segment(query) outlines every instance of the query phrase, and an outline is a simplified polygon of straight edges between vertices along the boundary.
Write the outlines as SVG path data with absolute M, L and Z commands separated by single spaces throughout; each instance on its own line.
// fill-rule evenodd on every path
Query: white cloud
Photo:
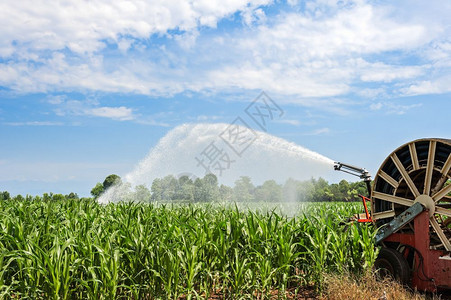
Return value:
M 284 13 L 248 34 L 244 34 L 225 42 L 226 45 L 239 45 L 234 49 L 235 58 L 231 57 L 231 62 L 209 72 L 212 87 L 238 87 L 246 89 L 256 89 L 263 88 L 268 91 L 286 95 L 297 95 L 303 98 L 320 98 L 341 96 L 349 93 L 355 83 L 377 82 L 382 83 L 393 83 L 419 77 L 428 71 L 429 65 L 408 66 L 397 62 L 385 62 L 383 57 L 373 58 L 372 56 L 387 52 L 408 51 L 422 47 L 430 41 L 436 34 L 421 24 L 397 21 L 390 16 L 391 11 L 386 7 L 376 7 L 361 1 L 351 6 L 329 12 L 325 10 L 324 14 L 297 13 Z
M 155 126 L 166 127 L 170 127 L 170 124 L 165 122 L 161 122 L 157 121 L 153 118 L 141 118 L 137 120 L 136 119 L 136 123 L 143 125 Z
M 243 20 L 246 25 L 251 26 L 255 24 L 261 24 L 265 23 L 267 19 L 266 16 L 265 12 L 261 9 L 255 9 L 251 7 L 248 7 L 250 8 L 244 10 L 242 13 Z
M 427 72 L 428 66 L 404 66 L 388 65 L 384 63 L 378 63 L 370 64 L 364 61 L 361 71 L 361 80 L 364 82 L 392 82 L 396 80 L 405 79 L 416 78 Z
M 451 84 L 450 86 L 451 78 L 451 74 L 447 75 L 441 76 L 433 80 L 429 80 L 419 81 L 401 90 L 404 94 L 409 96 L 413 95 L 436 94 L 451 92 Z
M 201 115 L 197 116 L 196 120 L 199 121 L 205 122 L 206 121 L 215 121 L 223 118 L 222 116 L 214 115 Z
M 375 88 L 355 88 L 354 91 L 357 95 L 365 99 L 385 98 L 387 97 L 385 87 L 384 89 L 384 85 L 380 85 L 379 87 Z
M 314 98 L 290 97 L 286 97 L 283 103 L 295 103 L 299 105 L 317 110 L 330 112 L 333 114 L 345 116 L 349 115 L 352 111 L 348 107 L 356 104 L 355 102 L 347 98 L 336 98 L 332 97 L 324 98 Z M 319 116 L 317 115 L 313 118 L 318 118 Z
M 105 0 L 89 1 L 81 1 L 75 0 L 50 2 L 42 0 L 25 0 L 21 1 L 5 0 L 0 3 L 0 26 L 2 30 L 0 36 L 0 55 L 6 57 L 23 47 L 35 50 L 60 50 L 66 47 L 72 51 L 81 54 L 101 50 L 109 43 L 120 43 L 122 48 L 126 48 L 121 39 L 128 40 L 127 36 L 139 39 L 147 39 L 153 34 L 166 34 L 168 30 L 190 31 L 202 26 L 215 27 L 218 21 L 235 12 L 268 4 L 269 0 L 238 0 L 230 1 L 208 0 L 199 1 L 179 0 L 155 0 L 151 1 L 125 0 L 109 1 Z
M 170 125 L 166 122 L 159 121 L 172 113 L 168 112 L 147 116 L 136 112 L 136 109 L 124 106 L 101 106 L 99 102 L 95 99 L 88 98 L 84 100 L 76 100 L 70 99 L 66 96 L 51 96 L 47 98 L 47 102 L 54 105 L 55 107 L 53 111 L 56 115 L 61 117 L 68 116 L 82 116 L 106 118 L 118 121 L 132 121 L 139 124 L 154 126 L 169 127 Z M 79 122 L 73 122 L 71 126 L 80 126 Z
M 380 110 L 383 106 L 384 105 L 380 102 L 376 103 L 372 103 L 370 106 L 370 109 L 373 110 Z
M 78 100 L 72 100 L 62 96 L 58 96 L 56 97 L 50 97 L 48 101 L 50 104 L 54 104 L 56 107 L 54 110 L 58 116 L 72 115 L 79 116 L 89 116 L 109 118 L 114 120 L 123 121 L 135 120 L 137 116 L 133 113 L 133 109 L 123 106 L 117 107 L 99 106 L 99 104 L 96 100 L 88 99 L 84 101 Z
M 268 0 L 243 1 L 155 1 L 149 2 L 125 1 L 110 2 L 100 0 L 95 2 L 73 1 L 51 4 L 4 1 L 0 6 L 0 24 L 6 29 L 0 33 L 0 55 L 13 58 L 0 62 L 0 85 L 22 93 L 64 91 L 98 91 L 114 93 L 132 93 L 156 96 L 168 96 L 183 92 L 215 92 L 263 90 L 307 106 L 319 106 L 342 113 L 347 110 L 335 104 L 335 100 L 353 94 L 371 98 L 393 94 L 406 95 L 449 92 L 449 87 L 440 78 L 449 73 L 451 58 L 445 18 L 436 18 L 427 12 L 413 10 L 407 2 L 398 7 L 387 4 L 373 5 L 366 1 L 307 1 L 305 10 L 295 9 L 267 15 L 260 6 L 272 2 Z M 249 24 L 226 32 L 203 31 L 202 26 L 216 27 L 220 20 L 238 12 L 242 22 Z M 92 115 L 118 115 L 117 119 L 133 118 L 124 109 L 85 111 L 76 103 L 66 103 L 73 110 Z M 101 51 L 109 44 L 108 51 Z M 290 1 L 290 5 L 297 5 L 295 1 Z
M 406 104 L 400 104 L 392 102 L 376 102 L 378 103 L 373 103 L 370 105 L 370 109 L 374 111 L 383 111 L 387 114 L 391 114 L 402 115 L 406 114 L 409 110 L 421 107 L 423 105 L 420 103 L 404 105 Z
M 430 47 L 425 51 L 426 57 L 431 60 L 434 61 L 435 64 L 439 64 L 441 66 L 447 67 L 451 66 L 451 41 L 446 40 L 444 41 L 439 41 L 432 43 Z
M 330 133 L 330 129 L 328 128 L 321 128 L 314 130 L 310 132 L 309 132 L 302 134 L 308 136 L 312 136 L 326 134 Z
M 86 115 L 91 115 L 93 116 L 109 118 L 122 121 L 131 120 L 132 120 L 136 117 L 133 116 L 133 111 L 131 108 L 127 108 L 127 107 L 122 106 L 120 107 L 101 107 L 89 109 L 88 108 L 85 112 Z
M 292 126 L 297 126 L 301 125 L 301 122 L 298 120 L 282 119 L 281 120 L 277 120 L 274 122 L 285 124 L 294 125 Z
M 57 105 L 63 103 L 65 99 L 65 97 L 61 95 L 52 95 L 50 96 L 49 96 L 47 100 L 49 104 Z
M 4 125 L 13 126 L 63 126 L 64 124 L 63 122 L 59 122 L 43 121 L 30 121 L 26 122 L 9 122 L 3 123 Z

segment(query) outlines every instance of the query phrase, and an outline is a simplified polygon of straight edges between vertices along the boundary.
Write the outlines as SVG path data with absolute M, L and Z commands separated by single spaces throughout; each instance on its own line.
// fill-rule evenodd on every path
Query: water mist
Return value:
M 219 123 L 182 124 L 168 132 L 149 153 L 131 172 L 123 176 L 123 180 L 133 186 L 143 184 L 149 187 L 155 178 L 161 178 L 167 175 L 174 175 L 190 173 L 202 178 L 205 174 L 205 170 L 196 159 L 212 142 L 225 153 L 229 155 L 232 162 L 227 170 L 216 174 L 220 183 L 231 185 L 241 176 L 250 176 L 254 184 L 261 184 L 266 180 L 273 179 L 280 183 L 290 178 L 305 180 L 315 177 L 323 176 L 332 170 L 333 160 L 296 144 L 264 132 L 256 131 L 256 139 L 239 156 L 219 137 L 231 124 Z M 122 192 L 122 186 L 116 186 L 111 188 L 99 198 L 99 202 L 104 203 L 118 201 Z

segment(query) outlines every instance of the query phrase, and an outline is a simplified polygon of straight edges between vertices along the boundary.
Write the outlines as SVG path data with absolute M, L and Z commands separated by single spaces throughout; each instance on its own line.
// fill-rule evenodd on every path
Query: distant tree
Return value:
M 312 182 L 314 187 L 314 191 L 312 195 L 312 201 L 316 202 L 323 201 L 329 201 L 328 192 L 329 194 L 328 186 L 329 186 L 328 182 L 324 179 L 320 177 L 319 179 L 311 179 Z
M 338 188 L 339 194 L 342 199 L 342 201 L 349 201 L 350 199 L 349 194 L 348 194 L 350 190 L 350 186 L 348 182 L 349 181 L 347 181 L 343 179 L 338 184 Z
M 300 181 L 289 178 L 285 183 L 282 190 L 282 199 L 290 201 L 312 202 L 325 201 L 332 201 L 336 197 L 334 193 L 332 188 L 326 180 L 322 178 L 316 179 L 312 178 L 309 180 L 304 181 Z M 338 188 L 334 186 L 335 190 Z
M 169 175 L 164 177 L 161 181 L 161 189 L 162 193 L 161 196 L 161 200 L 166 201 L 176 200 L 175 199 L 178 184 L 178 180 L 172 175 Z
M 181 176 L 178 180 L 178 184 L 176 194 L 178 195 L 175 197 L 179 200 L 188 201 L 190 202 L 194 201 L 194 189 L 195 189 L 193 180 L 188 176 L 184 175 L 186 176 Z
M 71 200 L 75 199 L 79 199 L 79 195 L 78 197 L 77 193 L 72 192 L 65 196 L 66 198 L 67 199 L 71 199 Z
M 316 200 L 314 200 L 315 194 L 315 189 L 317 188 L 316 184 L 316 180 L 312 179 L 300 182 L 298 190 L 300 201 L 307 201 L 311 202 Z
M 194 183 L 194 201 L 199 202 L 207 202 L 216 201 L 220 199 L 219 189 L 217 176 L 211 173 L 206 175 L 202 179 L 197 177 Z
M 10 194 L 8 193 L 10 192 L 4 191 L 2 192 L 0 192 L 0 200 L 10 200 L 11 198 Z
M 151 193 L 148 188 L 144 185 L 139 185 L 135 187 L 135 190 L 133 199 L 137 201 L 144 202 L 150 202 L 151 200 Z
M 14 197 L 13 196 L 13 201 L 24 201 L 25 200 L 23 196 L 19 194 L 17 195 Z
M 65 196 L 61 194 L 53 194 L 52 196 L 52 200 L 55 201 L 60 201 L 65 200 Z
M 211 173 L 206 175 L 202 178 L 204 191 L 205 195 L 204 201 L 207 202 L 215 201 L 219 200 L 219 189 L 217 176 Z
M 201 178 L 196 178 L 194 182 L 194 201 L 197 202 L 204 202 L 205 200 L 205 193 L 203 184 L 204 184 Z
M 341 196 L 341 194 L 339 190 L 339 185 L 335 183 L 329 185 L 329 193 L 332 200 L 330 201 L 343 201 L 343 199 L 340 200 Z
M 287 179 L 282 189 L 282 198 L 283 200 L 288 202 L 303 201 L 308 201 L 307 199 L 310 192 L 305 186 L 307 185 L 303 184 L 301 185 L 299 181 L 292 179 L 294 178 L 290 178 L 288 179 Z
M 111 174 L 106 177 L 103 183 L 104 192 L 105 191 L 110 187 L 113 185 L 117 185 L 122 183 L 120 176 L 119 176 L 115 174 Z
M 178 178 L 178 185 L 181 186 L 185 185 L 186 184 L 191 184 L 193 183 L 192 179 L 188 176 L 187 175 L 183 175 Z
M 270 202 L 289 201 L 315 202 L 324 201 L 359 201 L 358 194 L 367 195 L 366 185 L 363 181 L 351 182 L 343 180 L 338 183 L 329 184 L 324 178 L 313 179 L 301 181 L 290 178 L 286 181 L 284 185 L 277 184 L 274 180 L 267 180 L 262 185 L 255 187 L 252 183 L 250 177 L 244 176 L 237 180 L 233 188 L 225 185 L 218 186 L 218 178 L 213 174 L 208 174 L 203 178 L 197 178 L 193 181 L 189 176 L 182 176 L 178 179 L 171 175 L 167 176 L 162 179 L 157 178 L 153 181 L 151 191 L 151 199 L 154 201 L 160 200 L 167 201 L 176 200 L 202 202 L 206 202 L 218 200 L 225 201 L 235 201 L 239 202 L 248 201 L 266 201 Z
M 102 183 L 97 183 L 95 187 L 91 190 L 91 194 L 94 198 L 98 198 L 104 191 L 104 187 Z
M 162 180 L 159 178 L 155 178 L 152 183 L 151 188 L 151 200 L 154 201 L 161 201 L 162 199 Z
M 278 184 L 273 180 L 266 180 L 262 185 L 257 187 L 255 190 L 255 198 L 257 201 L 274 202 L 278 202 L 282 201 L 282 186 Z
M 352 189 L 356 191 L 357 197 L 354 198 L 353 201 L 359 201 L 360 199 L 358 196 L 359 194 L 365 196 L 369 197 L 367 187 L 365 182 L 363 181 L 357 181 L 350 184 Z
M 251 181 L 250 177 L 246 176 L 241 176 L 236 182 L 235 180 L 234 192 L 236 201 L 241 202 L 247 202 L 255 200 L 254 196 L 254 192 L 255 188 Z
M 52 200 L 53 194 L 54 193 L 44 193 L 42 199 L 44 201 L 48 201 Z
M 221 184 L 221 186 L 219 188 L 219 197 L 221 201 L 230 202 L 234 200 L 234 192 L 233 188 L 230 187 L 223 184 Z

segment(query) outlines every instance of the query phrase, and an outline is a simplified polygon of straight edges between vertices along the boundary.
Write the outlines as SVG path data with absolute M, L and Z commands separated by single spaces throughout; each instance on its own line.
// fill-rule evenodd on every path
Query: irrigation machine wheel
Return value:
M 400 147 L 391 153 L 384 162 L 375 176 L 372 192 L 372 217 L 377 221 L 377 225 L 381 226 L 400 214 L 417 202 L 421 202 L 429 211 L 431 231 L 430 244 L 431 248 L 451 251 L 451 231 L 449 227 L 451 215 L 451 198 L 449 194 L 451 190 L 450 180 L 451 176 L 451 140 L 431 138 L 412 141 Z M 405 226 L 404 231 L 412 231 L 411 226 Z
M 383 247 L 380 251 L 378 256 L 374 264 L 374 268 L 376 271 L 376 275 L 378 279 L 383 279 L 388 276 L 393 278 L 403 285 L 408 284 L 410 277 L 410 268 L 406 260 L 401 253 L 394 249 Z

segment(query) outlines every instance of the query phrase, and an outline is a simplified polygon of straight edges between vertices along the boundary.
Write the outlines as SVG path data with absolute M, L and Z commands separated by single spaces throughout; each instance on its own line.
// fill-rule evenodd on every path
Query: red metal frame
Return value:
M 411 287 L 421 291 L 437 292 L 439 290 L 451 290 L 451 260 L 450 253 L 445 251 L 430 249 L 430 232 L 429 213 L 426 209 L 414 219 L 414 233 L 394 233 L 387 237 L 383 242 L 396 242 L 407 246 L 403 252 L 404 257 L 412 256 L 411 252 L 413 251 L 413 262 L 411 280 Z M 366 218 L 362 219 L 358 218 L 357 222 L 365 223 L 374 221 L 368 211 L 366 201 L 371 201 L 371 199 L 361 195 L 357 195 L 362 198 L 362 201 L 364 206 Z
M 366 204 L 366 201 L 370 201 L 371 203 L 371 199 L 359 194 L 358 196 L 362 198 L 362 201 L 364 206 L 366 218 L 364 219 L 360 219 L 359 217 L 357 221 L 360 223 L 364 223 L 373 222 L 373 220 L 370 215 Z
M 411 286 L 421 291 L 426 291 L 435 292 L 442 289 L 451 289 L 451 259 L 442 259 L 450 254 L 445 251 L 434 250 L 430 249 L 429 227 L 429 214 L 427 210 L 418 215 L 414 220 L 414 234 L 399 233 L 395 233 L 386 238 L 383 242 L 397 242 L 401 244 L 410 246 L 403 253 L 406 258 L 409 254 L 409 251 L 414 251 L 414 261 Z
M 429 212 L 427 209 L 414 219 L 414 234 L 400 233 L 394 233 L 387 237 L 383 242 L 396 242 L 407 246 L 402 254 L 407 258 L 413 250 L 413 262 L 411 280 L 411 286 L 421 291 L 435 292 L 444 289 L 451 289 L 451 258 L 447 259 L 442 259 L 450 256 L 449 252 L 430 249 L 430 234 Z M 362 199 L 365 211 L 366 218 L 356 220 L 361 223 L 366 223 L 374 221 L 369 213 L 366 202 L 372 199 L 359 195 Z

